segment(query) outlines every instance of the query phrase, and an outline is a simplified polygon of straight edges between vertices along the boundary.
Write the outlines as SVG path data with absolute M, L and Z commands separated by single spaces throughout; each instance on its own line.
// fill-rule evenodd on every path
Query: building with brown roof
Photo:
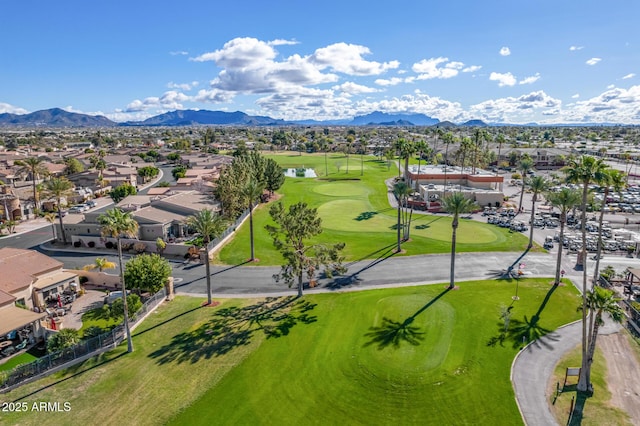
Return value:
M 48 301 L 54 300 L 66 290 L 74 290 L 79 288 L 78 274 L 63 269 L 63 264 L 56 260 L 36 251 L 11 248 L 0 248 L 0 268 L 3 272 L 0 281 L 0 336 L 15 330 L 30 326 L 38 337 L 39 321 L 47 315 L 44 311 Z

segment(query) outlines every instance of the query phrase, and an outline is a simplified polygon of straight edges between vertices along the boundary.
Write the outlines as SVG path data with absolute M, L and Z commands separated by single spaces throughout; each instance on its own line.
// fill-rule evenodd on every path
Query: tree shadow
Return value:
M 514 348 L 522 348 L 525 344 L 535 341 L 535 345 L 551 347 L 550 341 L 557 341 L 558 337 L 550 330 L 543 327 L 539 324 L 541 314 L 544 310 L 548 302 L 558 286 L 552 286 L 548 291 L 543 301 L 534 315 L 529 318 L 525 315 L 523 320 L 506 318 L 501 314 L 501 320 L 497 324 L 499 331 L 497 335 L 490 338 L 486 345 L 492 347 L 497 345 L 504 346 L 505 340 L 510 340 Z M 513 309 L 515 300 L 514 300 L 506 311 L 510 312 Z
M 587 399 L 591 397 L 591 393 L 587 392 L 576 391 L 576 398 L 574 407 L 571 416 L 568 426 L 577 426 L 581 425 L 584 415 L 584 408 L 586 404 Z
M 325 286 L 330 289 L 338 289 L 355 283 L 360 281 L 358 274 L 375 266 L 396 254 L 395 248 L 397 244 L 393 243 L 386 246 L 366 256 L 365 258 L 369 258 L 378 252 L 378 257 L 374 259 L 368 264 L 364 266 L 352 273 L 347 275 L 337 276 Z M 348 269 L 354 264 L 362 260 L 357 260 L 346 265 Z
M 374 211 L 367 211 L 359 214 L 354 220 L 359 221 L 369 220 L 370 219 L 374 217 L 374 216 L 378 214 L 378 212 Z
M 424 338 L 425 333 L 421 331 L 419 327 L 412 325 L 416 317 L 426 310 L 447 293 L 451 290 L 448 286 L 440 293 L 412 315 L 403 321 L 395 321 L 387 317 L 382 318 L 382 325 L 375 327 L 370 327 L 369 331 L 364 336 L 370 339 L 362 347 L 377 345 L 378 351 L 390 346 L 396 349 L 400 348 L 402 341 L 417 347 Z
M 254 304 L 242 307 L 232 306 L 219 309 L 215 311 L 211 319 L 194 330 L 183 332 L 173 336 L 171 342 L 153 352 L 149 356 L 157 359 L 157 363 L 161 365 L 173 362 L 180 363 L 186 362 L 195 363 L 203 359 L 208 359 L 226 354 L 240 347 L 249 345 L 255 333 L 262 332 L 269 338 L 277 338 L 287 336 L 292 328 L 298 324 L 310 324 L 317 321 L 317 317 L 308 314 L 316 305 L 306 300 L 291 296 L 286 297 L 269 297 Z

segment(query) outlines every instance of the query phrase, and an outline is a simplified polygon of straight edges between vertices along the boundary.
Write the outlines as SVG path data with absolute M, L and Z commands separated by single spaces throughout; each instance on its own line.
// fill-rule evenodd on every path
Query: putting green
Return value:
M 336 182 L 332 183 L 322 184 L 314 187 L 313 191 L 319 194 L 331 196 L 344 197 L 366 196 L 368 192 L 366 186 L 361 184 L 347 183 Z
M 367 233 L 378 232 L 388 232 L 397 224 L 396 210 L 387 210 L 383 213 L 374 211 L 369 203 L 364 200 L 341 199 L 327 202 L 321 205 L 318 210 L 324 228 L 338 231 Z M 419 236 L 438 240 L 451 241 L 451 218 L 447 216 L 426 216 L 414 214 L 412 222 L 411 235 Z M 499 234 L 495 232 L 497 228 L 478 222 L 461 220 L 459 226 L 457 234 L 457 242 L 471 244 L 485 244 L 494 242 L 499 240 Z M 445 221 L 447 226 L 434 226 L 435 221 Z
M 426 371 L 439 368 L 446 358 L 451 344 L 455 321 L 455 309 L 448 303 L 442 300 L 425 308 L 425 299 L 413 295 L 399 295 L 380 299 L 376 305 L 376 313 L 371 328 L 363 337 L 364 341 L 357 354 L 364 374 L 373 374 L 379 377 L 401 382 L 405 381 L 410 376 L 423 376 Z M 378 349 L 387 342 L 392 331 L 395 338 L 413 343 L 408 345 L 400 345 L 392 351 L 372 350 L 372 347 Z M 397 312 L 403 312 L 407 314 L 399 318 Z M 413 369 L 407 369 L 408 364 L 413 365 Z M 398 329 L 402 333 L 396 333 Z

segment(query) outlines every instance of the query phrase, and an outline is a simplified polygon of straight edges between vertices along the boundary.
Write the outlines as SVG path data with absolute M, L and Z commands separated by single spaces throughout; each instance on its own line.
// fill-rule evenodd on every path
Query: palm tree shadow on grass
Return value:
M 548 302 L 558 286 L 554 285 L 548 291 L 543 301 L 534 315 L 529 318 L 525 315 L 524 320 L 512 319 L 507 320 L 503 317 L 498 323 L 499 333 L 487 341 L 487 346 L 495 346 L 498 344 L 503 347 L 505 339 L 511 341 L 513 348 L 521 348 L 527 343 L 535 341 L 534 345 L 552 347 L 548 340 L 557 341 L 558 337 L 550 330 L 539 325 L 540 317 Z M 509 312 L 513 307 L 515 300 L 508 309 Z
M 375 327 L 370 327 L 369 332 L 365 333 L 365 337 L 371 338 L 362 346 L 365 347 L 376 345 L 378 350 L 382 350 L 390 346 L 397 350 L 403 342 L 417 347 L 424 338 L 424 333 L 419 327 L 412 325 L 416 317 L 426 310 L 452 289 L 448 287 L 412 315 L 403 321 L 395 321 L 385 316 L 382 320 L 382 325 Z
M 317 317 L 308 313 L 317 305 L 308 301 L 292 296 L 286 297 L 270 297 L 251 305 L 243 307 L 225 307 L 214 312 L 211 319 L 194 330 L 180 333 L 174 336 L 169 343 L 148 355 L 157 359 L 158 364 L 165 364 L 173 362 L 180 363 L 186 362 L 195 363 L 203 359 L 208 359 L 224 355 L 240 347 L 249 345 L 256 332 L 263 332 L 267 338 L 276 338 L 287 336 L 292 328 L 299 324 L 310 324 L 317 321 Z

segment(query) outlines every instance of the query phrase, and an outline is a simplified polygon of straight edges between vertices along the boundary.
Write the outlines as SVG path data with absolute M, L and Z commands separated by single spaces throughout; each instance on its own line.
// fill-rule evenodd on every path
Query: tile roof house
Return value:
M 39 320 L 45 317 L 44 309 L 47 301 L 71 287 L 79 288 L 78 274 L 63 269 L 63 264 L 56 260 L 36 251 L 11 248 L 0 248 L 0 268 L 3 272 L 0 282 L 0 335 L 31 325 L 35 325 L 34 330 L 38 329 Z M 16 305 L 27 307 L 25 309 L 21 308 Z

